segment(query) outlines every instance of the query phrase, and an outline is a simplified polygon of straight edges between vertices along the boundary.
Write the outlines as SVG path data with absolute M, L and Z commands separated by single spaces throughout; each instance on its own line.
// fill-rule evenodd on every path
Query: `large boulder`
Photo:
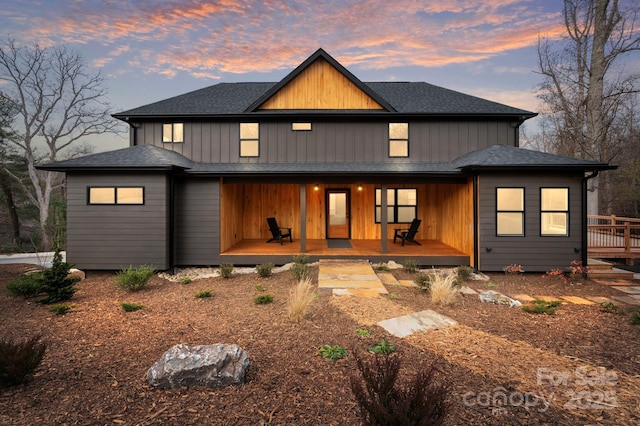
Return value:
M 498 292 L 491 290 L 480 292 L 479 296 L 480 300 L 485 303 L 491 303 L 501 305 L 505 305 L 511 307 L 518 307 L 522 305 L 520 302 Z
M 190 346 L 182 343 L 174 346 L 165 352 L 160 359 L 153 364 L 146 374 L 147 382 L 152 386 L 165 389 L 186 386 L 201 386 L 211 388 L 217 388 L 244 383 L 249 365 L 249 355 L 236 344 L 227 345 L 221 344 Z

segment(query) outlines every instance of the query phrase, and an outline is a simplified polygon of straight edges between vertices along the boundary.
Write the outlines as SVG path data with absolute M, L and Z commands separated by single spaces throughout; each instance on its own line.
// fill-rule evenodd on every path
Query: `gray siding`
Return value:
M 101 172 L 101 174 L 79 173 L 67 173 L 67 261 L 81 269 L 96 270 L 117 270 L 130 265 L 137 266 L 145 264 L 152 265 L 159 270 L 169 269 L 169 192 L 168 177 L 163 173 L 115 173 Z M 145 205 L 87 205 L 87 190 L 88 186 L 144 186 Z
M 192 266 L 215 265 L 219 264 L 220 238 L 219 232 L 220 228 L 219 220 L 220 212 L 219 181 L 215 179 L 205 178 L 193 178 L 191 179 L 177 179 L 175 183 L 174 200 L 175 209 L 174 226 L 174 263 L 178 266 Z
M 260 158 L 239 158 L 239 122 L 185 122 L 184 143 L 162 143 L 162 122 L 144 122 L 137 130 L 137 143 L 155 145 L 177 152 L 197 162 L 217 163 L 259 162 L 264 163 L 297 162 L 379 162 L 384 161 L 407 162 L 445 162 L 450 161 L 468 152 L 499 144 L 516 146 L 516 130 L 508 122 L 495 120 L 475 121 L 442 120 L 410 122 L 410 157 L 389 159 L 388 154 L 388 122 L 312 122 L 312 131 L 291 131 L 291 121 L 263 122 L 260 126 Z
M 581 249 L 582 215 L 581 217 L 582 201 L 581 176 L 577 174 L 572 176 L 531 174 L 525 175 L 504 174 L 502 175 L 480 175 L 479 180 L 479 269 L 483 271 L 501 271 L 504 266 L 512 264 L 521 264 L 526 272 L 542 272 L 557 268 L 565 270 L 572 260 L 581 260 L 581 252 L 576 253 L 575 249 Z M 496 187 L 525 187 L 525 236 L 496 236 Z M 569 236 L 540 236 L 540 191 L 540 187 L 569 187 Z

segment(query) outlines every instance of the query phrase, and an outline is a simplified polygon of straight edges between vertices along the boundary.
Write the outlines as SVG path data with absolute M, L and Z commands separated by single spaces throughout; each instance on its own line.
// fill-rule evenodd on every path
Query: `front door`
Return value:
M 327 220 L 327 239 L 348 239 L 350 236 L 350 211 L 349 190 L 345 189 L 328 189 L 326 194 L 327 202 L 326 201 L 327 210 L 326 214 Z

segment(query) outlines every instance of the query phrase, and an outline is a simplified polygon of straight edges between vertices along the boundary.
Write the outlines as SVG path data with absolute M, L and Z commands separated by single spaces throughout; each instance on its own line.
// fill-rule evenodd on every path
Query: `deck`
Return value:
M 590 257 L 627 259 L 627 262 L 631 262 L 635 259 L 640 258 L 640 219 L 611 216 L 588 216 L 588 253 Z
M 389 240 L 387 253 L 381 253 L 381 242 L 377 240 L 349 240 L 351 248 L 329 248 L 327 239 L 307 239 L 305 254 L 313 261 L 324 258 L 341 259 L 356 259 L 364 257 L 373 262 L 379 262 L 393 260 L 399 263 L 406 259 L 415 259 L 420 265 L 450 266 L 469 265 L 470 256 L 437 240 L 420 240 L 422 245 L 407 244 L 403 247 L 400 242 L 393 244 L 393 240 Z M 294 239 L 293 243 L 287 242 L 281 245 L 276 242 L 266 243 L 266 240 L 244 239 L 222 253 L 222 261 L 237 264 L 257 264 L 267 260 L 276 263 L 286 263 L 292 261 L 293 255 L 300 254 L 300 242 Z

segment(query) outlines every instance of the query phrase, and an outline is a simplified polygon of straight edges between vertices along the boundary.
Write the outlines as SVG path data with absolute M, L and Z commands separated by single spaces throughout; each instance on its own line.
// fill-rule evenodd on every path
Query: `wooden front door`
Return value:
M 346 239 L 350 238 L 350 194 L 348 189 L 328 189 L 326 192 L 326 199 L 327 235 L 327 239 Z

